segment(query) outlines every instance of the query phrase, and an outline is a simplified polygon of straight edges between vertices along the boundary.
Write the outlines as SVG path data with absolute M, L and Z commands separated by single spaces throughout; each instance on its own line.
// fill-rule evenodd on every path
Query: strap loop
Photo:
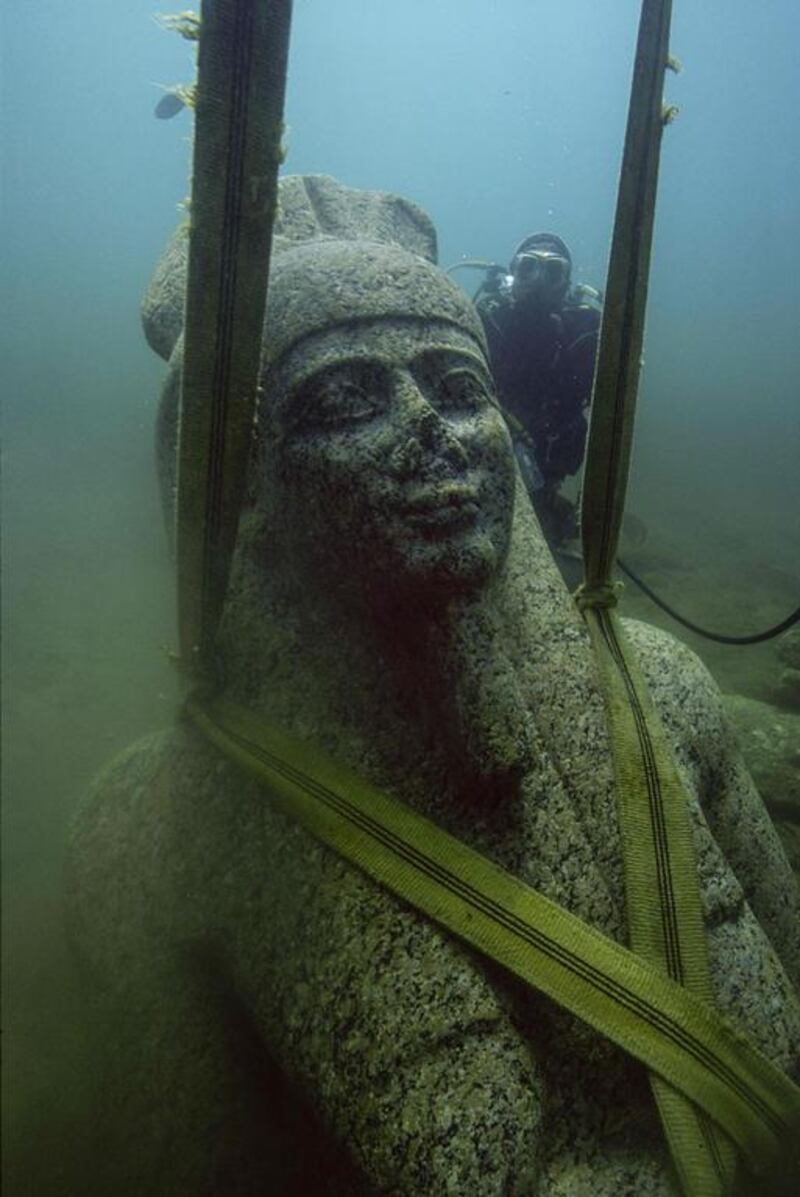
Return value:
M 624 586 L 622 582 L 617 581 L 592 585 L 585 582 L 578 586 L 573 596 L 575 602 L 581 612 L 591 609 L 608 609 L 616 606 Z

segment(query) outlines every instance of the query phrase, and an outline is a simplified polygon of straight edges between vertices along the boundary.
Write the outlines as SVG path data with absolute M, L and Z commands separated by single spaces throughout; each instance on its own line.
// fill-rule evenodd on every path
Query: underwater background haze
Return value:
M 152 438 L 163 364 L 146 346 L 137 313 L 141 294 L 189 191 L 191 115 L 153 119 L 164 86 L 192 82 L 193 48 L 152 19 L 164 6 L 145 0 L 17 3 L 2 12 L 3 343 L 4 1117 L 6 1194 L 90 1194 L 92 1163 L 81 1143 L 87 1112 L 86 1046 L 78 1028 L 82 997 L 67 951 L 61 913 L 62 850 L 71 810 L 97 770 L 128 743 L 173 719 L 180 694 L 167 654 L 175 645 L 173 581 L 156 487 Z M 800 280 L 800 8 L 795 0 L 674 0 L 672 47 L 684 70 L 667 76 L 666 99 L 681 110 L 664 135 L 640 401 L 629 507 L 649 528 L 640 563 L 669 600 L 698 623 L 739 635 L 776 623 L 800 602 L 800 415 L 798 411 Z M 436 224 L 443 266 L 474 256 L 506 263 L 521 237 L 544 228 L 562 235 L 572 251 L 576 280 L 604 286 L 639 11 L 637 0 L 295 0 L 288 83 L 285 173 L 330 173 L 351 186 L 398 192 L 422 204 Z M 707 660 L 725 690 L 767 698 L 777 666 L 773 645 L 717 650 L 684 636 Z M 632 611 L 681 633 L 644 600 L 628 594 Z M 481 279 L 465 271 L 455 276 L 471 290 Z

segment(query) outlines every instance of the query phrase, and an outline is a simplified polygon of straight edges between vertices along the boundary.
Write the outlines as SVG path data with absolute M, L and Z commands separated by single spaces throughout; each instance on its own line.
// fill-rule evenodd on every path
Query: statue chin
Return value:
M 423 603 L 430 609 L 457 597 L 477 597 L 502 572 L 510 545 L 510 512 L 489 516 L 482 513 L 433 510 L 417 516 L 407 514 L 381 523 L 364 520 L 356 530 L 333 537 L 317 537 L 307 524 L 297 537 L 290 534 L 293 543 L 284 543 L 295 565 L 294 576 L 303 580 L 304 602 L 345 604 L 367 614 L 372 606 L 381 611 L 410 602 Z
M 498 574 L 507 553 L 500 550 L 492 537 L 486 531 L 478 531 L 461 542 L 450 542 L 445 545 L 421 542 L 410 548 L 393 576 L 385 578 L 387 593 L 412 593 L 420 597 L 426 596 L 431 600 L 446 600 L 452 597 L 476 595 L 489 585 Z

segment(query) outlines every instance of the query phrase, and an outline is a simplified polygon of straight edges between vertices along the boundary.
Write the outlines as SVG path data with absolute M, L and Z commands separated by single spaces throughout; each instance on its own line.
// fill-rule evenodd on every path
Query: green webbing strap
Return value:
M 696 864 L 686 796 L 660 722 L 615 613 L 602 605 L 584 611 L 594 646 L 606 708 L 614 763 L 618 816 L 622 836 L 630 945 L 633 951 L 654 964 L 670 978 L 709 1004 L 713 1000 Z M 651 1074 L 651 1082 L 673 1158 L 687 1195 L 721 1195 L 730 1192 L 736 1167 L 736 1155 L 730 1143 L 705 1115 L 661 1076 Z M 716 1118 L 714 1109 L 706 1107 L 706 1113 Z
M 281 159 L 282 118 L 291 9 L 290 0 L 203 0 L 199 52 L 190 237 L 179 434 L 176 543 L 177 549 L 180 652 L 183 665 L 197 676 L 209 672 L 212 647 L 225 594 L 251 448 L 278 169 Z
M 667 65 L 671 0 L 643 0 L 617 203 L 592 400 L 590 424 L 582 488 L 581 524 L 586 586 L 603 586 L 612 574 L 623 511 L 633 428 L 633 419 L 640 366 L 661 136 L 663 127 L 663 77 Z
M 705 1001 L 667 977 L 664 972 L 584 923 L 410 808 L 331 760 L 311 745 L 295 740 L 224 698 L 202 699 L 193 695 L 186 704 L 189 717 L 209 741 L 263 784 L 278 808 L 389 890 L 601 1032 L 725 1127 L 756 1171 L 772 1166 L 793 1130 L 800 1130 L 800 1095 L 791 1082 Z
M 613 608 L 617 598 L 611 579 L 625 499 L 640 364 L 661 137 L 664 121 L 662 91 L 669 50 L 670 0 L 643 0 L 594 389 L 581 513 L 586 580 L 576 596 L 593 640 L 609 721 L 623 849 L 630 941 L 633 951 L 705 1002 L 711 1001 L 711 986 L 694 848 L 686 798 L 661 726 Z M 736 1165 L 735 1151 L 715 1122 L 732 1131 L 713 1103 L 705 1105 L 657 1069 L 651 1071 L 651 1082 L 673 1158 L 687 1197 L 716 1197 L 731 1191 Z

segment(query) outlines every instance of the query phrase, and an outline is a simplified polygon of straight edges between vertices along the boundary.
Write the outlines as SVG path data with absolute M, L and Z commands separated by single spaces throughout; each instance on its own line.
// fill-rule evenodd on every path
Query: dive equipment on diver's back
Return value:
M 513 443 L 514 451 L 521 476 L 528 492 L 531 496 L 536 492 L 541 490 L 545 484 L 544 478 L 536 461 L 532 446 L 518 437 L 513 437 Z
M 597 288 L 585 283 L 575 283 L 570 288 L 565 301 L 565 306 L 589 309 L 601 313 L 603 302 L 603 292 Z

